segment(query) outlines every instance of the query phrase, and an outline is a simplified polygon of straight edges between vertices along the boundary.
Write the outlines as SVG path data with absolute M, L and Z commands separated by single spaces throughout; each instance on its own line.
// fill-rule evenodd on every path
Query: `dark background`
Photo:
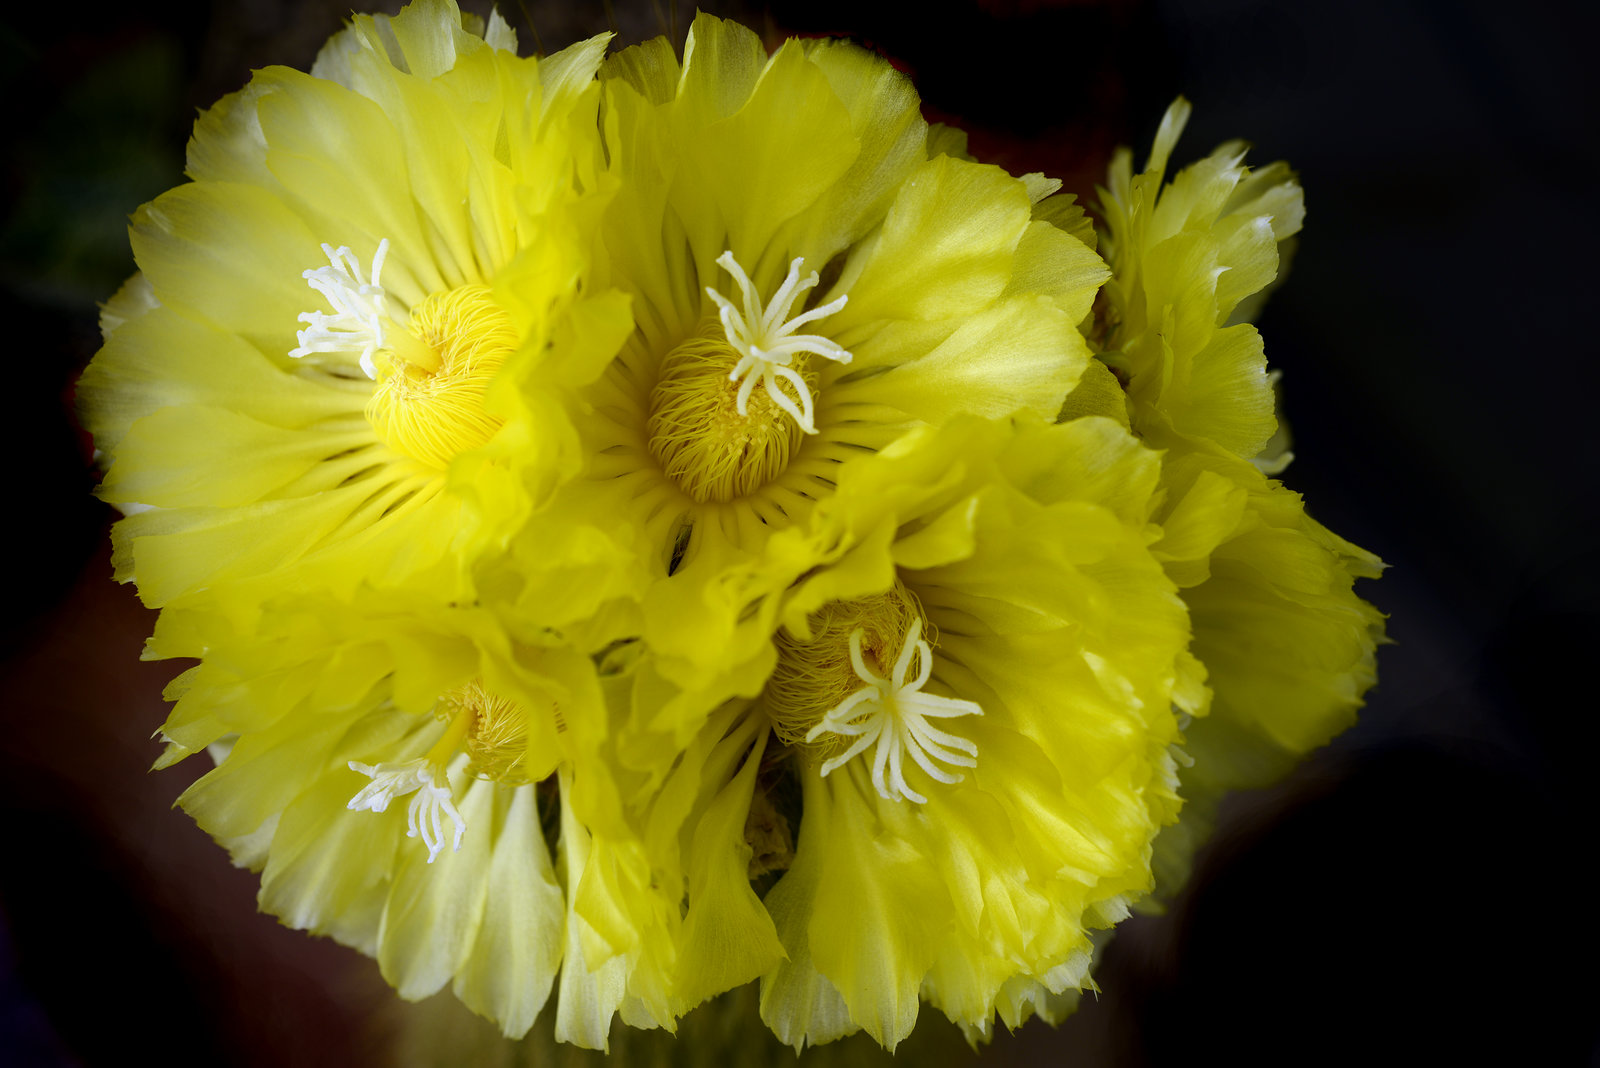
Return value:
M 1287 158 L 1305 183 L 1308 215 L 1292 274 L 1260 320 L 1271 364 L 1282 370 L 1297 459 L 1284 477 L 1328 526 L 1385 557 L 1392 570 L 1363 590 L 1392 620 L 1363 722 L 1276 787 L 1234 798 L 1189 890 L 1167 915 L 1128 921 L 1096 973 L 1103 992 L 1057 1031 L 1035 1023 L 985 1050 L 981 1062 L 1098 1065 L 1373 1063 L 1593 1064 L 1597 1014 L 1595 892 L 1581 859 L 1594 851 L 1596 599 L 1596 143 L 1591 18 L 1558 3 L 950 1 L 899 9 L 862 1 L 706 5 L 769 32 L 847 33 L 864 39 L 913 74 L 930 116 L 968 127 L 976 155 L 1014 171 L 1045 170 L 1087 196 L 1116 143 L 1132 143 L 1140 164 L 1165 104 L 1180 91 L 1196 104 L 1178 164 L 1236 136 L 1255 142 L 1254 162 Z M 90 445 L 70 422 L 70 384 L 97 347 L 96 308 L 133 269 L 124 225 L 133 208 L 178 182 L 192 116 L 269 62 L 305 67 L 347 12 L 341 2 L 209 3 L 44 7 L 0 20 L 0 98 L 8 102 L 0 248 L 7 349 L 4 373 L 5 693 L 0 741 L 0 1064 L 120 1064 L 143 1052 L 171 1064 L 370 1064 L 411 1033 L 369 961 L 254 912 L 254 883 L 169 804 L 201 767 L 148 774 L 169 666 L 136 659 L 153 617 L 109 580 L 105 509 L 91 498 Z M 663 31 L 669 4 L 532 4 L 532 24 L 549 51 L 615 23 L 625 44 Z M 951 1041 L 925 1013 L 908 1064 Z M 505 9 L 528 51 L 535 45 L 524 10 Z

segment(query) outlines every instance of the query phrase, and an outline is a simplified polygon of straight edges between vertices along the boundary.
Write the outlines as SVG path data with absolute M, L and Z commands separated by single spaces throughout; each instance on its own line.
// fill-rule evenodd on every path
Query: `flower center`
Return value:
M 964 778 L 939 766 L 974 767 L 978 750 L 973 742 L 930 725 L 927 720 L 983 714 L 977 703 L 923 693 L 933 668 L 932 646 L 923 638 L 924 618 L 910 593 L 897 583 L 894 589 L 877 597 L 830 605 L 812 618 L 814 638 L 804 644 L 781 632 L 778 638 L 779 660 L 765 695 L 776 733 L 786 742 L 810 749 L 813 757 L 822 759 L 820 772 L 824 777 L 873 746 L 871 778 L 875 789 L 884 800 L 927 802 L 906 780 L 907 756 L 934 780 L 949 784 Z
M 527 711 L 520 705 L 487 690 L 480 680 L 476 679 L 440 698 L 435 715 L 452 719 L 461 714 L 469 716 L 465 747 L 472 761 L 468 771 L 477 777 L 511 786 L 521 785 L 531 781 L 523 761 L 528 747 L 529 724 Z
M 371 765 L 350 761 L 348 767 L 372 780 L 347 803 L 348 810 L 384 812 L 394 798 L 411 795 L 408 811 L 408 837 L 420 837 L 429 851 L 430 865 L 445 847 L 443 819 L 448 817 L 453 829 L 453 849 L 458 851 L 467 825 L 454 804 L 448 769 L 463 747 L 470 757 L 469 774 L 513 787 L 532 781 L 524 767 L 528 744 L 528 718 L 522 706 L 490 692 L 476 679 L 439 698 L 434 713 L 448 725 L 424 756 L 406 761 Z
M 893 664 L 903 636 L 922 615 L 919 604 L 899 581 L 887 592 L 866 598 L 829 603 L 811 616 L 812 639 L 799 642 L 784 629 L 776 635 L 778 658 L 764 696 L 776 735 L 786 744 L 806 748 L 820 758 L 846 747 L 838 738 L 809 739 L 810 732 L 828 713 L 862 685 L 851 664 L 850 641 L 853 631 L 861 631 L 861 656 L 881 669 Z
M 487 443 L 502 423 L 483 409 L 483 397 L 489 382 L 520 340 L 505 310 L 493 299 L 487 286 L 467 285 L 426 299 L 411 312 L 408 330 L 389 331 L 389 347 L 375 357 L 378 385 L 365 411 L 379 437 L 392 448 L 423 463 L 443 469 L 455 456 Z
M 381 240 L 367 275 L 351 248 L 322 245 L 330 266 L 306 270 L 302 276 L 333 310 L 301 313 L 297 347 L 288 353 L 295 360 L 317 355 L 356 356 L 363 373 L 378 384 L 367 406 L 366 415 L 383 443 L 415 460 L 442 469 L 456 456 L 488 442 L 501 422 L 484 411 L 482 401 L 488 382 L 520 341 L 509 317 L 484 285 L 467 285 L 427 297 L 405 317 L 381 284 L 381 272 L 389 250 L 388 239 Z
M 741 385 L 729 375 L 743 357 L 727 341 L 715 319 L 707 319 L 701 332 L 672 349 L 663 360 L 651 395 L 648 422 L 649 448 L 667 476 L 696 502 L 723 502 L 750 494 L 780 475 L 803 439 L 803 430 L 767 393 L 747 394 L 740 405 Z M 807 387 L 816 379 L 803 355 L 791 368 Z

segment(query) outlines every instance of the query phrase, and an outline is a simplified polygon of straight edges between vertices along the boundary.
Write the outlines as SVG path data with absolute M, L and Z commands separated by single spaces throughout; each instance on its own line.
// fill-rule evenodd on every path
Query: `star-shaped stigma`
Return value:
M 748 400 L 759 379 L 774 403 L 794 418 L 805 434 L 815 434 L 813 398 L 803 378 L 792 366 L 795 355 L 809 352 L 843 364 L 851 362 L 852 354 L 830 339 L 815 334 L 794 334 L 801 325 L 839 312 L 847 304 L 847 295 L 788 319 L 789 311 L 801 294 L 817 285 L 820 278 L 815 270 L 803 281 L 799 276 L 804 257 L 794 259 L 782 285 L 763 309 L 757 290 L 729 250 L 715 261 L 730 273 L 742 292 L 743 313 L 727 298 L 708 286 L 705 293 L 716 303 L 727 341 L 741 356 L 728 379 L 741 382 L 735 404 L 740 415 L 747 415 Z M 777 385 L 780 376 L 794 388 L 799 404 Z
M 289 356 L 297 359 L 316 353 L 359 353 L 359 364 L 369 379 L 377 379 L 374 354 L 387 346 L 387 295 L 379 280 L 389 246 L 388 239 L 382 239 L 374 255 L 369 278 L 364 278 L 359 260 L 349 246 L 333 247 L 327 243 L 320 246 L 331 262 L 329 266 L 305 270 L 302 275 L 311 288 L 322 294 L 334 311 L 332 315 L 318 311 L 302 313 L 298 319 L 309 326 L 297 332 L 298 347 L 290 351 Z
M 922 805 L 928 799 L 911 788 L 904 777 L 903 757 L 906 752 L 933 779 L 948 784 L 961 781 L 965 776 L 939 768 L 935 761 L 954 766 L 976 767 L 976 743 L 931 726 L 926 720 L 983 714 L 975 702 L 937 696 L 920 692 L 931 676 L 932 655 L 929 643 L 921 639 L 922 621 L 919 617 L 910 626 L 889 679 L 878 676 L 864 662 L 861 646 L 864 630 L 858 626 L 848 638 L 853 669 L 864 685 L 831 710 L 805 736 L 810 743 L 826 732 L 856 738 L 843 753 L 824 762 L 820 774 L 827 775 L 875 743 L 871 781 L 882 799 L 894 801 L 907 799 Z M 921 658 L 917 678 L 907 681 L 913 656 Z
M 444 834 L 441 815 L 448 816 L 453 826 L 453 849 L 458 852 L 466 826 L 464 819 L 454 805 L 448 775 L 442 764 L 424 758 L 393 764 L 383 763 L 375 766 L 349 761 L 349 768 L 372 779 L 348 803 L 346 808 L 355 811 L 385 812 L 390 801 L 398 797 L 413 794 L 408 811 L 408 837 L 420 837 L 429 851 L 428 863 L 432 863 L 444 847 Z

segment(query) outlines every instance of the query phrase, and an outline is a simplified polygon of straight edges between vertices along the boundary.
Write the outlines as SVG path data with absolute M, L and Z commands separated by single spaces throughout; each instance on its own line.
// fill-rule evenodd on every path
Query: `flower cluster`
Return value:
M 974 162 L 954 132 L 925 124 L 909 82 L 882 59 L 845 41 L 788 41 L 772 53 L 745 27 L 701 15 L 681 56 L 663 39 L 607 56 L 604 38 L 524 59 L 503 19 L 465 19 L 449 0 L 420 0 L 394 18 L 358 16 L 326 45 L 309 75 L 272 67 L 200 117 L 188 154 L 189 178 L 133 218 L 138 273 L 104 308 L 105 345 L 80 383 L 84 417 L 108 463 L 100 493 L 127 513 L 114 530 L 116 575 L 161 612 L 149 653 L 199 661 L 172 684 L 161 767 L 205 749 L 218 761 L 179 801 L 242 864 L 260 871 L 263 909 L 368 952 L 404 998 L 446 987 L 517 1037 L 553 998 L 557 1039 L 604 1049 L 614 1022 L 667 1029 L 707 997 L 759 980 L 762 1019 L 795 1048 L 863 1030 L 892 1049 L 928 1002 L 980 1040 L 994 1024 L 1063 1016 L 1089 979 L 1097 937 L 1183 863 L 1180 799 L 1205 798 L 1280 766 L 1344 728 L 1371 682 L 1382 619 L 1350 590 L 1378 561 L 1317 525 L 1279 482 L 1272 389 L 1248 305 L 1278 274 L 1278 244 L 1300 226 L 1300 188 L 1279 164 L 1251 172 L 1231 145 L 1162 183 L 1188 105 L 1176 104 L 1141 175 L 1119 156 L 1102 202 L 1103 238 L 1058 182 Z

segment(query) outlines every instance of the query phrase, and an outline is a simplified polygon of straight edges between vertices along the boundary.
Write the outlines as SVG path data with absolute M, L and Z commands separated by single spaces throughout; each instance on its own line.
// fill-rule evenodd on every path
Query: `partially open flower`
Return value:
M 1136 430 L 1160 446 L 1217 447 L 1247 459 L 1258 456 L 1275 432 L 1274 398 L 1259 332 L 1248 320 L 1261 294 L 1279 274 L 1279 244 L 1299 232 L 1304 215 L 1302 191 L 1292 172 L 1281 161 L 1253 170 L 1244 163 L 1247 147 L 1241 142 L 1225 143 L 1204 159 L 1182 169 L 1163 187 L 1170 157 L 1190 113 L 1189 103 L 1181 98 L 1166 112 L 1145 170 L 1133 175 L 1130 150 L 1118 150 L 1100 204 L 1107 235 L 1101 245 L 1115 273 L 1104 291 L 1094 327 L 1104 360 L 1126 379 L 1129 409 Z
M 1191 109 L 1180 98 L 1163 119 L 1145 171 L 1134 175 L 1126 148 L 1114 159 L 1100 208 L 1107 233 L 1101 243 L 1115 269 L 1088 327 L 1100 357 L 1083 382 L 1110 384 L 1109 390 L 1081 389 L 1069 408 L 1121 417 L 1142 437 L 1163 447 L 1163 539 L 1151 547 L 1182 590 L 1194 627 L 1193 654 L 1205 665 L 1212 713 L 1188 730 L 1183 832 L 1158 839 L 1157 860 L 1166 892 L 1186 878 L 1192 848 L 1204 837 L 1221 794 L 1227 789 L 1263 785 L 1351 724 L 1375 678 L 1375 650 L 1384 640 L 1383 616 L 1352 590 L 1356 579 L 1376 577 L 1384 566 L 1376 557 L 1339 537 L 1308 516 L 1302 499 L 1272 478 L 1290 462 L 1259 332 L 1247 320 L 1280 274 L 1280 245 L 1299 231 L 1304 213 L 1301 188 L 1283 162 L 1252 169 L 1244 164 L 1245 147 L 1236 141 L 1181 169 L 1164 185 L 1171 155 Z

